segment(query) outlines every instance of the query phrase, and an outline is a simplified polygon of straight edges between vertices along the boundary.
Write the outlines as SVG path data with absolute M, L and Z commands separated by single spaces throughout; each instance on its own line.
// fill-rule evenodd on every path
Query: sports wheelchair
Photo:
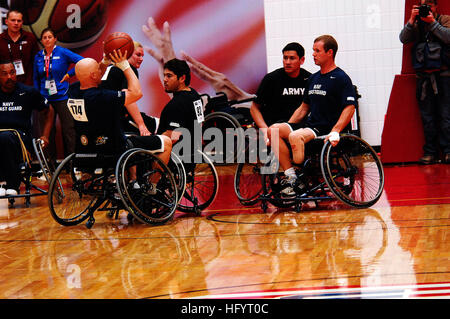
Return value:
M 245 146 L 245 136 L 242 127 L 247 125 L 253 121 L 251 116 L 249 107 L 232 107 L 235 105 L 251 102 L 256 98 L 253 97 L 241 100 L 229 100 L 225 92 L 218 92 L 212 97 L 207 94 L 201 94 L 206 101 L 204 113 L 205 117 L 202 127 L 203 137 L 209 138 L 208 130 L 213 133 L 220 134 L 224 139 L 220 141 L 221 149 L 209 149 L 204 140 L 204 151 L 211 159 L 215 164 L 228 163 L 232 163 L 236 162 L 237 156 L 242 151 Z
M 320 201 L 335 198 L 351 206 L 361 208 L 369 207 L 376 203 L 382 194 L 384 185 L 384 174 L 382 164 L 374 149 L 360 137 L 345 133 L 340 135 L 340 140 L 337 146 L 333 147 L 329 141 L 324 144 L 324 136 L 315 139 L 305 145 L 305 160 L 301 165 L 296 167 L 297 180 L 302 181 L 306 187 L 301 189 L 294 187 L 296 195 L 290 197 L 282 195 L 281 191 L 283 187 L 280 183 L 283 173 L 279 172 L 278 161 L 268 155 L 267 160 L 254 163 L 240 163 L 236 169 L 234 183 L 235 192 L 242 205 L 252 205 L 259 201 L 264 212 L 268 209 L 268 202 L 279 208 L 294 207 L 296 212 L 300 211 L 303 202 L 314 201 L 316 205 Z
M 178 210 L 187 213 L 194 213 L 200 215 L 202 211 L 211 205 L 217 195 L 219 188 L 219 180 L 217 171 L 214 165 L 208 156 L 203 152 L 197 149 L 197 156 L 192 155 L 188 162 L 183 162 L 181 158 L 172 152 L 168 167 L 173 173 L 176 182 L 178 193 Z
M 173 218 L 178 202 L 178 190 L 175 179 L 169 168 L 157 157 L 150 151 L 138 148 L 130 148 L 119 156 L 96 153 L 79 154 L 74 153 L 65 158 L 57 168 L 51 180 L 48 195 L 48 203 L 52 217 L 60 224 L 66 226 L 76 225 L 86 220 L 86 227 L 91 228 L 95 222 L 94 211 L 107 211 L 108 216 L 117 218 L 120 210 L 129 211 L 128 218 L 134 218 L 145 224 L 159 225 L 165 223 Z M 136 174 L 136 181 L 139 187 L 134 187 L 134 183 L 130 183 L 132 172 Z
M 47 195 L 46 187 L 39 186 L 33 182 L 33 178 L 39 178 L 44 177 L 49 185 L 53 172 L 55 171 L 55 167 L 53 163 L 49 161 L 49 157 L 46 151 L 43 147 L 43 141 L 40 139 L 32 139 L 32 144 L 34 151 L 34 157 L 27 149 L 19 131 L 12 129 L 3 129 L 0 131 L 8 131 L 13 133 L 18 139 L 21 150 L 21 163 L 19 164 L 21 185 L 24 184 L 24 193 L 20 194 L 20 189 L 17 195 L 10 195 L 0 196 L 0 199 L 8 199 L 9 208 L 13 208 L 17 198 L 24 198 L 26 207 L 29 207 L 31 203 L 31 197 Z

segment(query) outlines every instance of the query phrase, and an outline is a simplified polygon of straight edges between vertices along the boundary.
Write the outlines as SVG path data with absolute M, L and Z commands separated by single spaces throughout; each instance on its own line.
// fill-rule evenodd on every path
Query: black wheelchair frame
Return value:
M 39 139 L 33 138 L 32 143 L 35 154 L 35 162 L 26 148 L 20 135 L 15 129 L 10 129 L 7 131 L 12 131 L 17 137 L 21 147 L 22 153 L 22 161 L 20 164 L 20 172 L 21 184 L 24 183 L 24 192 L 22 195 L 19 190 L 18 195 L 10 195 L 0 196 L 0 199 L 7 199 L 9 204 L 9 208 L 13 208 L 15 204 L 16 199 L 20 198 L 24 198 L 25 207 L 30 207 L 31 203 L 31 197 L 44 196 L 48 194 L 47 190 L 38 186 L 33 182 L 33 178 L 39 178 L 43 176 L 49 185 L 50 180 L 55 169 L 54 165 L 47 159 L 49 158 L 47 153 L 43 147 L 43 141 Z
M 66 226 L 73 226 L 87 220 L 86 227 L 91 228 L 95 222 L 94 213 L 98 211 L 106 211 L 108 216 L 118 218 L 119 210 L 127 210 L 129 220 L 134 218 L 145 224 L 158 225 L 166 223 L 173 218 L 178 202 L 178 191 L 174 177 L 168 167 L 150 151 L 137 148 L 133 148 L 124 152 L 120 157 L 97 154 L 80 154 L 74 153 L 65 158 L 57 168 L 51 180 L 48 195 L 48 203 L 52 217 L 60 224 Z M 129 184 L 131 171 L 135 172 L 138 188 L 134 188 L 134 184 Z
M 264 162 L 238 164 L 235 175 L 234 184 L 236 194 L 242 205 L 253 205 L 259 201 L 261 202 L 261 208 L 266 211 L 269 203 L 280 208 L 294 207 L 296 212 L 300 212 L 303 202 L 314 201 L 317 205 L 319 201 L 337 199 L 351 206 L 360 208 L 369 207 L 376 203 L 382 194 L 384 185 L 384 174 L 382 164 L 375 150 L 360 137 L 350 134 L 341 134 L 340 141 L 334 148 L 329 141 L 324 143 L 324 137 L 320 137 L 306 144 L 305 153 L 305 161 L 300 166 L 296 166 L 297 180 L 301 181 L 307 187 L 302 189 L 294 187 L 296 196 L 284 196 L 281 192 L 283 188 L 281 183 L 284 173 L 280 172 L 278 162 L 269 156 Z

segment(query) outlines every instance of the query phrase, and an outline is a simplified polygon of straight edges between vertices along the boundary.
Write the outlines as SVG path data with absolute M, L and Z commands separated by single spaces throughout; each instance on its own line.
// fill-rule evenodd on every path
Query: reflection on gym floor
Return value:
M 233 191 L 232 169 L 225 166 L 218 167 L 220 182 L 219 192 L 213 204 L 198 217 L 193 213 L 177 212 L 173 220 L 163 226 L 152 226 L 130 221 L 123 210 L 115 220 L 104 213 L 97 213 L 95 226 L 88 230 L 84 224 L 71 227 L 64 227 L 55 222 L 49 212 L 46 197 L 32 198 L 30 208 L 26 208 L 22 200 L 17 200 L 14 208 L 9 208 L 6 200 L 0 201 L 0 265 L 2 272 L 0 283 L 0 298 L 241 298 L 344 298 L 353 296 L 390 298 L 415 297 L 449 297 L 444 288 L 450 286 L 450 244 L 448 240 L 450 207 L 449 166 L 440 164 L 428 166 L 385 167 L 385 187 L 381 199 L 371 208 L 355 209 L 333 200 L 304 204 L 299 214 L 289 208 L 270 207 L 263 213 L 259 203 L 249 206 L 241 205 Z

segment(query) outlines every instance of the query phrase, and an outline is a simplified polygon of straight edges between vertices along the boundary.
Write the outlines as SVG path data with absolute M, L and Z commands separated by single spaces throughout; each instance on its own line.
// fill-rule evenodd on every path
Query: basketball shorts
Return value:
M 164 152 L 164 143 L 161 136 L 157 135 L 151 135 L 149 136 L 131 136 L 127 138 L 128 149 L 129 148 L 140 148 L 151 151 L 151 152 L 156 153 Z M 131 141 L 131 146 L 130 144 Z
M 326 127 L 314 127 L 308 123 L 306 122 L 294 123 L 290 123 L 286 122 L 286 123 L 291 129 L 293 131 L 297 130 L 302 128 L 311 130 L 314 134 L 316 139 L 318 136 L 327 135 L 330 133 L 330 128 Z

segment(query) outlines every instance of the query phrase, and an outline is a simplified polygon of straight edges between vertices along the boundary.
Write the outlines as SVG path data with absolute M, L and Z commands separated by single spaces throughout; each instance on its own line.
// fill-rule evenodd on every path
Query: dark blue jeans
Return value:
M 441 151 L 445 154 L 450 154 L 450 76 L 440 76 L 439 73 L 435 73 L 435 86 L 433 89 L 433 81 L 428 77 L 419 76 L 417 79 L 417 88 L 416 93 L 422 120 L 425 140 L 423 148 L 425 154 L 439 155 L 439 145 Z M 435 92 L 437 88 L 437 95 Z

